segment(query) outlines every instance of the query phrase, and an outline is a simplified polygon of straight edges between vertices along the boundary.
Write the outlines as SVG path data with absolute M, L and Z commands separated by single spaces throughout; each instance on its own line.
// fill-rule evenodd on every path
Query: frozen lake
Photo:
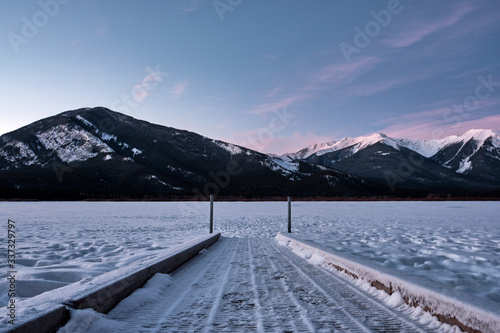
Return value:
M 408 272 L 500 303 L 500 203 L 496 202 L 294 202 L 292 208 L 293 232 L 303 238 L 320 243 L 336 251 L 346 252 L 372 260 L 384 266 Z M 16 220 L 17 280 L 18 297 L 30 297 L 70 283 L 84 280 L 144 258 L 203 233 L 208 233 L 209 203 L 163 202 L 0 202 L 0 216 L 4 226 L 0 236 L 1 251 L 6 254 L 7 242 L 7 219 Z M 277 232 L 287 232 L 287 202 L 215 202 L 215 231 L 221 231 L 224 237 L 274 237 Z M 0 261 L 0 290 L 8 291 L 6 257 Z M 1 292 L 0 307 L 8 302 L 7 292 Z

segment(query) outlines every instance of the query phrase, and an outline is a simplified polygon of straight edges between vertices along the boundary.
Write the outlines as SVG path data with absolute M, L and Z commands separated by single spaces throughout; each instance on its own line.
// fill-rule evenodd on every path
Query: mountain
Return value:
M 287 161 L 304 161 L 349 173 L 381 184 L 388 184 L 393 192 L 397 189 L 433 192 L 476 193 L 494 191 L 500 189 L 500 135 L 498 131 L 488 130 L 471 130 L 459 136 L 452 136 L 439 140 L 416 140 L 391 138 L 383 134 L 379 133 L 368 136 L 351 138 L 345 138 L 337 142 L 333 141 L 323 144 L 310 146 L 295 153 L 280 156 Z
M 0 198 L 67 199 L 149 198 L 204 197 L 210 194 L 241 197 L 300 196 L 363 196 L 387 194 L 386 186 L 382 186 L 346 173 L 304 161 L 286 161 L 239 146 L 205 137 L 188 131 L 157 125 L 99 107 L 68 111 L 36 122 L 0 137 Z

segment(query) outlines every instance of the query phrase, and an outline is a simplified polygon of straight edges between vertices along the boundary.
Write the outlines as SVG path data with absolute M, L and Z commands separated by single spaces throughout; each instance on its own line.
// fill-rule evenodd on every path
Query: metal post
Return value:
M 213 205 L 214 195 L 210 195 L 210 234 L 214 233 L 213 232 Z
M 288 233 L 291 233 L 291 197 L 288 197 Z

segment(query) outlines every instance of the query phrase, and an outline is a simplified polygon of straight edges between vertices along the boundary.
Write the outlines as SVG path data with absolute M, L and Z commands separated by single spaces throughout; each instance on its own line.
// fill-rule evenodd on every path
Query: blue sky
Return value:
M 294 151 L 310 144 L 379 132 L 398 137 L 437 139 L 450 134 L 459 134 L 471 128 L 500 129 L 500 1 L 399 1 L 281 0 L 267 1 L 233 0 L 140 1 L 136 0 L 79 1 L 75 0 L 5 0 L 0 3 L 1 55 L 0 104 L 2 108 L 0 135 L 42 118 L 80 107 L 104 106 L 150 122 L 197 132 L 206 136 L 239 144 L 265 152 L 283 153 Z

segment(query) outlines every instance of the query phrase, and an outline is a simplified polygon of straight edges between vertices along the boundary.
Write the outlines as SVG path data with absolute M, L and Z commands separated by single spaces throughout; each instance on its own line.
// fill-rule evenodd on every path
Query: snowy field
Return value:
M 402 270 L 493 301 L 500 302 L 500 204 L 496 202 L 295 202 L 292 209 L 294 233 L 304 239 L 312 240 L 337 251 L 347 252 L 395 269 Z M 208 232 L 209 203 L 61 202 L 0 202 L 0 219 L 4 221 L 4 231 L 0 233 L 0 245 L 5 255 L 7 244 L 7 218 L 16 221 L 17 277 L 18 297 L 30 297 L 75 282 L 84 280 L 126 265 Z M 286 231 L 287 202 L 254 203 L 230 202 L 215 202 L 215 229 L 227 237 L 274 237 L 276 233 Z M 0 290 L 8 291 L 6 258 L 0 261 Z M 5 306 L 8 299 L 7 292 L 0 292 L 0 306 Z

